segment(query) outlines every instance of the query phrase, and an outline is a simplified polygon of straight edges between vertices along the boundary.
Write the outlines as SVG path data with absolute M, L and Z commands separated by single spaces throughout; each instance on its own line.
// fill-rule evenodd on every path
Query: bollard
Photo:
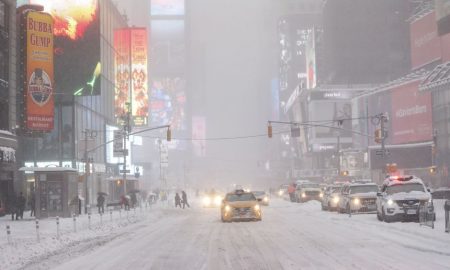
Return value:
M 35 221 L 36 227 L 37 241 L 39 244 L 40 240 L 39 225 L 39 219 L 36 219 Z
M 114 221 L 113 220 L 113 214 L 111 209 L 110 211 L 110 222 Z
M 133 208 L 134 213 L 133 215 L 135 218 L 136 214 L 136 207 Z
M 56 219 L 57 234 L 57 238 L 59 241 L 60 237 L 60 227 L 59 216 L 57 216 Z
M 100 214 L 100 225 L 103 225 L 103 218 L 102 220 L 103 215 L 100 211 L 99 216 Z
M 445 232 L 448 233 L 450 232 L 450 199 L 446 200 L 444 204 L 445 218 Z
M 120 221 L 122 217 L 121 214 L 121 209 L 119 209 L 119 217 Z
M 74 213 L 73 215 L 73 224 L 75 234 L 77 231 L 76 219 L 76 215 Z
M 11 233 L 10 226 L 8 225 L 6 225 L 6 229 L 7 235 L 8 244 L 12 244 Z
M 126 211 L 127 219 L 129 218 L 129 210 Z
M 88 228 L 91 229 L 91 214 L 92 213 L 88 212 Z

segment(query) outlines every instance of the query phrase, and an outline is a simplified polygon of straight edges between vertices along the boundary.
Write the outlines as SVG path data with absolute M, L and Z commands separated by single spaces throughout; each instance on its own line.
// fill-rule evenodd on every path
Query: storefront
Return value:
M 450 187 L 450 178 L 449 174 L 450 162 L 450 61 L 436 67 L 421 83 L 419 88 L 421 92 L 431 92 L 433 101 L 433 116 L 434 138 L 434 142 L 435 146 L 433 154 L 434 154 L 434 164 L 437 168 L 436 176 L 437 186 L 443 186 Z
M 13 186 L 18 183 L 14 183 L 16 167 L 16 161 L 15 150 L 17 146 L 17 142 L 14 135 L 8 132 L 2 132 L 0 135 L 0 207 L 3 213 L 9 212 L 9 205 L 12 198 L 15 193 L 16 189 L 20 187 Z

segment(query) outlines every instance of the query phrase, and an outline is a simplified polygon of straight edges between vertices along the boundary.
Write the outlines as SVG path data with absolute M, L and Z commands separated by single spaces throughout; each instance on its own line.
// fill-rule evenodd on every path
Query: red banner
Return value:
M 436 22 L 435 17 L 435 12 L 431 12 L 425 16 L 411 23 L 410 27 L 411 35 L 411 59 L 412 69 L 415 69 L 432 62 L 441 59 L 441 48 L 440 39 L 438 35 Z
M 432 111 L 431 92 L 419 92 L 418 88 L 420 81 L 414 81 L 414 82 L 402 85 L 392 90 L 392 126 L 391 124 L 392 130 L 389 135 L 391 137 L 393 144 L 399 144 L 419 142 L 428 141 L 432 140 Z

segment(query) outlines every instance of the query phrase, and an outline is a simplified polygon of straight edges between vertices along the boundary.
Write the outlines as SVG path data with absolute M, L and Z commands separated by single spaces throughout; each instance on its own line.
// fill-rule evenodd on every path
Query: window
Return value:
M 4 2 L 0 1 L 0 27 L 2 27 L 6 28 L 7 26 L 7 6 Z

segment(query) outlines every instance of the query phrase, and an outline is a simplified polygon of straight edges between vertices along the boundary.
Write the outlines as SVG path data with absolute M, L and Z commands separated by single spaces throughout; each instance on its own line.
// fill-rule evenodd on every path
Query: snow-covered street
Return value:
M 204 209 L 195 205 L 190 209 L 185 210 L 161 207 L 153 210 L 146 218 L 126 226 L 111 229 L 110 234 L 100 231 L 98 236 L 72 244 L 63 252 L 54 252 L 47 256 L 41 256 L 42 260 L 33 262 L 17 268 L 34 269 L 275 269 L 450 269 L 450 235 L 443 233 L 442 212 L 438 209 L 439 216 L 436 229 L 421 226 L 417 223 L 396 223 L 388 224 L 377 221 L 375 215 L 345 215 L 320 211 L 320 204 L 316 202 L 297 204 L 275 199 L 270 206 L 263 209 L 263 222 L 220 223 L 219 209 Z

